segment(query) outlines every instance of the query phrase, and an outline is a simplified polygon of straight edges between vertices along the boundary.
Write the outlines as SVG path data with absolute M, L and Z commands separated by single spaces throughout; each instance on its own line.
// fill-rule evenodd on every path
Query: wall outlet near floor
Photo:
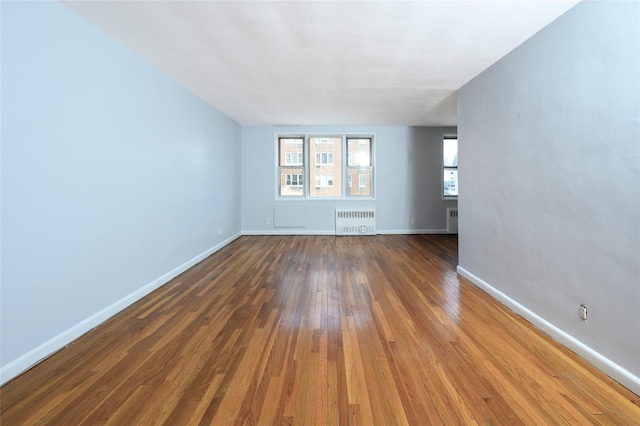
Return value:
M 220 227 L 219 230 L 219 235 L 222 235 L 222 227 Z
M 587 319 L 587 309 L 586 305 L 582 304 L 581 303 L 579 312 L 580 314 L 580 318 L 584 321 L 588 320 Z
M 415 217 L 412 217 L 411 219 L 411 223 L 412 225 L 416 224 L 416 220 Z
M 271 218 L 266 218 L 266 224 L 269 225 L 271 224 Z

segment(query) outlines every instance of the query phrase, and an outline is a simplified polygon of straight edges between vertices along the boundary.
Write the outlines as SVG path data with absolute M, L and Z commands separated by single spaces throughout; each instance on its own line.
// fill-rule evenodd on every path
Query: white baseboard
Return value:
M 434 234 L 448 234 L 447 229 L 406 229 L 402 230 L 377 230 L 377 233 L 383 235 L 411 235 Z
M 252 235 L 267 236 L 272 235 L 276 236 L 289 235 L 335 235 L 335 230 L 309 230 L 298 228 L 292 228 L 288 229 L 253 230 L 248 230 L 242 231 L 242 235 Z M 408 230 L 407 229 L 401 230 L 378 230 L 375 232 L 380 235 L 397 235 L 432 234 L 448 234 L 447 229 L 430 229 Z
M 571 350 L 584 359 L 631 391 L 640 396 L 640 378 L 625 369 L 564 331 L 555 326 L 520 304 L 492 286 L 458 265 L 457 270 L 458 274 L 465 278 L 522 317 L 558 342 Z
M 242 231 L 242 235 L 265 236 L 293 236 L 298 235 L 302 236 L 307 235 L 311 236 L 316 235 L 335 235 L 335 230 L 308 230 L 301 228 L 276 228 L 278 229 L 262 230 L 258 230 Z
M 152 292 L 222 248 L 239 238 L 242 234 L 238 233 L 193 258 L 118 301 L 87 318 L 70 328 L 0 368 L 0 385 L 7 382 L 69 344 L 113 316 Z

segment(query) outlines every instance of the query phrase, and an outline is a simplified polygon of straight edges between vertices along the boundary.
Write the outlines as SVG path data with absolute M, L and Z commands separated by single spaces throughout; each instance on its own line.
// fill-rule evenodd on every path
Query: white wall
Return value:
M 1 348 L 2 382 L 9 378 L 167 280 L 195 260 L 230 241 L 240 233 L 240 126 L 191 94 L 57 2 L 2 2 L 2 86 L 1 223 L 2 227 L 1 268 Z
M 446 227 L 446 208 L 456 206 L 456 201 L 442 201 L 441 154 L 441 139 L 443 134 L 455 134 L 456 128 L 369 126 L 364 127 L 352 126 L 242 126 L 242 229 L 244 233 L 254 234 L 288 233 L 316 233 L 333 234 L 335 229 L 335 208 L 377 208 L 377 232 L 397 233 L 445 232 Z M 275 199 L 276 189 L 274 174 L 274 133 L 319 134 L 375 134 L 376 163 L 375 200 L 319 200 L 279 201 Z M 266 218 L 273 219 L 274 205 L 304 206 L 305 228 L 274 228 L 273 223 L 267 225 Z M 411 224 L 411 217 L 416 217 L 416 224 Z
M 639 2 L 582 2 L 462 88 L 458 95 L 461 181 L 459 255 L 460 271 L 640 395 L 640 187 L 640 49 Z M 578 314 L 582 302 L 588 307 L 588 322 L 581 321 Z

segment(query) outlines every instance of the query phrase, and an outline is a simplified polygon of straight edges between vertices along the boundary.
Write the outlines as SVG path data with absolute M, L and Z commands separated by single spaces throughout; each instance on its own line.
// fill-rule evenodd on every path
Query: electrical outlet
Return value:
M 271 218 L 266 218 L 266 224 L 269 225 L 271 224 Z
M 584 321 L 588 320 L 587 319 L 587 309 L 586 305 L 582 304 L 580 306 L 580 318 Z
M 411 220 L 411 224 L 415 225 L 416 224 L 416 220 L 415 217 L 412 217 Z
M 219 230 L 219 235 L 222 235 L 222 227 L 220 227 Z

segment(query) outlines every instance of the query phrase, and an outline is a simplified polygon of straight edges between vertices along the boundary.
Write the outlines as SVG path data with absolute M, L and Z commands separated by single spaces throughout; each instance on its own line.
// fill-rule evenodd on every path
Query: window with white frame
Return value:
M 303 175 L 301 174 L 286 174 L 285 183 L 287 187 L 302 187 L 303 183 Z
M 443 149 L 443 198 L 448 199 L 456 199 L 458 196 L 458 141 L 457 136 L 444 136 L 442 145 Z
M 289 136 L 280 135 L 276 138 L 278 154 L 278 167 L 277 197 L 330 198 L 373 197 L 374 170 L 373 153 L 373 136 L 369 135 L 358 136 L 344 135 L 311 135 Z
M 309 187 L 309 197 L 313 198 L 320 197 L 342 197 L 342 159 L 343 151 L 342 136 L 321 137 L 313 136 L 308 136 L 310 157 L 309 178 L 309 183 L 313 182 L 316 184 Z
M 316 174 L 315 177 L 315 184 L 316 188 L 329 187 L 333 187 L 333 175 L 331 174 Z
M 278 138 L 278 153 L 279 189 L 279 196 L 284 197 L 299 197 L 304 196 L 304 177 L 305 173 L 304 148 L 304 138 L 300 137 L 295 137 L 285 138 Z
M 316 155 L 316 167 L 320 167 L 324 165 L 328 165 L 332 166 L 334 163 L 333 156 L 333 152 L 316 152 L 315 157 Z
M 347 137 L 347 156 L 348 160 L 347 165 L 348 181 L 352 183 L 355 175 L 359 181 L 357 187 L 352 184 L 348 185 L 347 192 L 348 196 L 372 196 L 372 175 L 373 171 L 372 150 L 372 138 L 362 138 L 364 137 L 353 138 Z
M 303 165 L 303 153 L 301 152 L 285 152 L 285 165 L 290 166 L 299 166 Z

